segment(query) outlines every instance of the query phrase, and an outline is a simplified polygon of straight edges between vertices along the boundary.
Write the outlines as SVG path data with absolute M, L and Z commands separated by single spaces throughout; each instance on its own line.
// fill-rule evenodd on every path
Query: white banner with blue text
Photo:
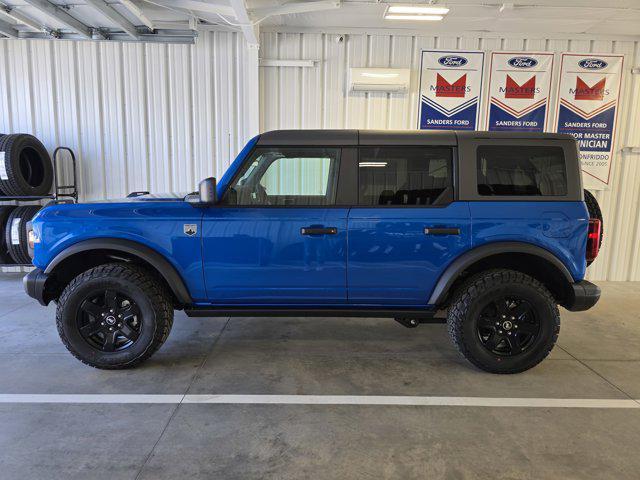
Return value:
M 610 55 L 563 53 L 561 58 L 559 92 L 556 113 L 556 131 L 573 135 L 578 142 L 585 186 L 594 189 L 603 189 L 607 187 L 610 179 L 611 161 L 614 150 L 614 140 L 616 128 L 618 104 L 621 88 L 623 61 L 623 55 Z
M 476 130 L 478 126 L 484 59 L 484 52 L 476 51 L 453 51 L 425 50 L 421 53 L 420 90 L 420 101 L 418 119 L 418 128 L 432 130 Z

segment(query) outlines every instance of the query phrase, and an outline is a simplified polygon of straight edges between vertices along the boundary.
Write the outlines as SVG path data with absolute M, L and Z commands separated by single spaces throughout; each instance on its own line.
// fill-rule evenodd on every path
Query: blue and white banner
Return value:
M 543 132 L 546 126 L 548 113 L 552 76 L 554 53 L 534 53 L 492 52 L 491 57 L 489 84 L 489 100 L 486 111 L 487 127 L 488 131 L 514 131 Z
M 557 133 L 568 133 L 576 138 L 580 147 L 580 155 L 585 183 L 589 188 L 605 188 L 609 183 L 611 160 L 613 154 L 617 112 L 622 76 L 622 70 L 624 57 L 620 55 L 609 55 L 562 53 L 558 104 L 556 114 Z
M 476 130 L 480 108 L 480 100 L 482 89 L 482 79 L 484 60 L 484 52 L 440 51 L 426 50 L 421 53 L 420 98 L 418 121 L 418 129 L 443 130 Z

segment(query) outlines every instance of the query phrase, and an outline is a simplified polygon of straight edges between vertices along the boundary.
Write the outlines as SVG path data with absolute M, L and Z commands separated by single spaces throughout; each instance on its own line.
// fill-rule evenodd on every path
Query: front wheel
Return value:
M 555 300 L 549 291 L 537 280 L 523 273 L 510 270 L 502 269 L 484 272 L 470 278 L 456 294 L 449 309 L 447 322 L 449 333 L 453 342 L 464 357 L 477 367 L 492 373 L 517 373 L 530 369 L 542 361 L 550 352 L 555 344 L 559 333 L 560 321 L 559 311 Z
M 120 369 L 134 367 L 150 357 L 166 340 L 173 322 L 173 308 L 170 297 L 163 285 L 145 270 L 135 265 L 123 264 L 104 264 L 91 269 L 74 278 L 64 290 L 58 302 L 56 318 L 59 335 L 65 346 L 76 358 L 93 367 L 105 369 Z

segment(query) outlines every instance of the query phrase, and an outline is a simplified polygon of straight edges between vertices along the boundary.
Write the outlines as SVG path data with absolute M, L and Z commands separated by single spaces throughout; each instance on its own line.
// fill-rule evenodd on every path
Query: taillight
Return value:
M 599 250 L 600 246 L 601 230 L 601 221 L 598 219 L 590 219 L 589 224 L 587 241 L 586 256 L 587 261 L 591 262 L 597 257 Z

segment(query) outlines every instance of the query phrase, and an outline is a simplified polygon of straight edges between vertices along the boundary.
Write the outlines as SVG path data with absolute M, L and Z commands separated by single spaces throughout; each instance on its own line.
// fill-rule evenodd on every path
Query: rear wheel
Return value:
M 539 363 L 549 354 L 555 344 L 559 332 L 560 320 L 559 311 L 555 300 L 548 290 L 538 281 L 531 277 L 522 273 L 510 270 L 492 270 L 477 275 L 469 279 L 456 294 L 448 313 L 448 329 L 453 342 L 464 357 L 479 368 L 494 373 L 517 373 L 530 369 Z
M 106 264 L 91 269 L 79 275 L 64 290 L 59 300 L 57 310 L 57 326 L 61 339 L 69 351 L 81 361 L 93 367 L 107 369 L 120 369 L 134 367 L 150 357 L 166 340 L 173 322 L 173 308 L 170 296 L 161 283 L 145 270 L 137 266 L 125 264 Z

